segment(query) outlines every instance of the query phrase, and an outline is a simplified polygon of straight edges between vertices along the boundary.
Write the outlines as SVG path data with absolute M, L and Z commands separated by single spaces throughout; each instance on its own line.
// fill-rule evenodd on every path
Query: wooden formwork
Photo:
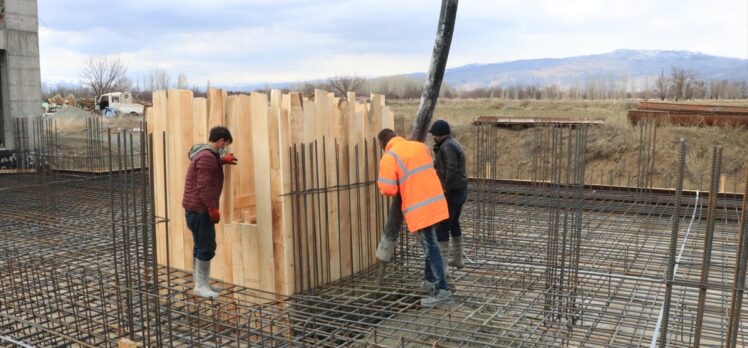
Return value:
M 156 216 L 168 218 L 168 223 L 158 225 L 157 242 L 159 263 L 183 270 L 192 270 L 192 236 L 186 225 L 181 202 L 189 160 L 187 154 L 193 144 L 207 142 L 209 130 L 215 126 L 224 125 L 230 129 L 234 140 L 229 149 L 238 159 L 237 166 L 224 166 L 225 182 L 220 205 L 222 220 L 216 227 L 218 249 L 213 264 L 212 277 L 230 283 L 279 294 L 295 294 L 293 228 L 291 197 L 291 161 L 289 149 L 295 144 L 316 143 L 327 151 L 326 162 L 320 161 L 304 175 L 322 172 L 322 166 L 332 166 L 335 147 L 352 149 L 355 144 L 371 143 L 381 128 L 394 128 L 394 114 L 385 104 L 384 95 L 371 95 L 371 103 L 357 103 L 353 92 L 343 100 L 326 91 L 316 90 L 313 98 L 306 98 L 295 92 L 284 94 L 274 89 L 270 94 L 228 95 L 220 89 L 210 89 L 207 98 L 194 98 L 191 90 L 173 90 L 153 92 L 153 106 L 147 111 L 148 131 L 153 140 L 153 162 Z M 324 240 L 329 242 L 329 264 L 331 270 L 340 269 L 339 264 L 349 264 L 357 258 L 336 246 L 365 237 L 343 230 L 345 226 L 329 226 Z M 343 183 L 350 183 L 356 170 L 374 180 L 376 169 L 347 159 L 343 169 Z M 324 212 L 334 221 L 349 213 L 328 207 Z M 363 204 L 371 204 L 373 192 L 368 196 L 355 197 Z M 333 271 L 328 281 L 333 281 L 347 275 Z M 373 255 L 377 240 L 372 240 L 372 249 L 361 251 Z M 322 209 L 310 201 L 308 209 Z M 352 204 L 346 202 L 340 209 L 348 209 Z

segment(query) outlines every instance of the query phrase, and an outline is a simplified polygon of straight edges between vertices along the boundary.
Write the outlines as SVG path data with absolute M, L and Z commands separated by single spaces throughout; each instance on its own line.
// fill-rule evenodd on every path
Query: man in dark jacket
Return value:
M 209 298 L 217 298 L 219 289 L 209 285 L 210 262 L 215 255 L 216 246 L 215 225 L 220 221 L 219 202 L 224 180 L 224 174 L 221 166 L 225 164 L 236 164 L 236 159 L 233 154 L 221 155 L 233 140 L 228 128 L 218 126 L 211 129 L 209 137 L 209 143 L 193 145 L 188 155 L 191 161 L 185 180 L 184 195 L 182 205 L 186 212 L 187 225 L 193 234 L 194 280 L 193 295 Z
M 435 167 L 443 187 L 449 210 L 449 219 L 437 225 L 436 232 L 445 265 L 444 269 L 447 269 L 446 265 L 447 255 L 450 254 L 449 265 L 459 269 L 464 267 L 462 260 L 462 234 L 459 220 L 463 205 L 467 199 L 468 191 L 468 181 L 466 171 L 466 158 L 461 144 L 452 136 L 449 124 L 442 120 L 437 120 L 432 125 L 429 131 L 434 137 Z M 449 244 L 450 234 L 453 242 L 451 253 L 449 251 Z

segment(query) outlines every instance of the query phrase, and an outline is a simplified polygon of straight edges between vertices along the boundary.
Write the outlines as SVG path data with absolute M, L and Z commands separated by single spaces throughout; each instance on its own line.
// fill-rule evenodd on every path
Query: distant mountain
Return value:
M 445 81 L 454 87 L 462 89 L 472 89 L 481 87 L 523 85 L 538 85 L 542 86 L 556 84 L 562 87 L 582 86 L 591 81 L 598 81 L 604 83 L 614 80 L 621 81 L 626 79 L 628 87 L 637 90 L 643 89 L 647 84 L 651 87 L 662 69 L 668 75 L 672 66 L 693 71 L 700 80 L 724 79 L 733 80 L 748 80 L 748 59 L 722 57 L 687 51 L 631 50 L 622 49 L 607 53 L 554 59 L 536 59 L 487 64 L 473 64 L 447 69 L 445 73 Z M 408 75 L 420 79 L 425 78 L 423 72 Z

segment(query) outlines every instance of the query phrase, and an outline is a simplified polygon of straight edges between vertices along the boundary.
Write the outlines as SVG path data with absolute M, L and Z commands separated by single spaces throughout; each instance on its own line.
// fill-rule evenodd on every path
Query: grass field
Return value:
M 628 122 L 626 112 L 637 107 L 638 101 L 629 100 L 589 101 L 564 100 L 560 101 L 545 100 L 459 99 L 441 99 L 435 111 L 434 119 L 444 119 L 450 123 L 458 139 L 465 146 L 469 160 L 475 147 L 473 119 L 478 116 L 547 117 L 570 117 L 584 119 L 600 119 L 605 121 L 605 125 L 592 127 L 589 132 L 587 151 L 587 172 L 589 178 L 616 176 L 625 178 L 636 167 L 639 145 L 639 130 Z M 722 172 L 727 178 L 727 187 L 730 191 L 736 187 L 739 192 L 745 180 L 746 162 L 748 158 L 748 129 L 732 127 L 698 127 L 662 126 L 657 129 L 655 172 L 657 180 L 654 186 L 666 186 L 677 170 L 678 141 L 681 137 L 686 140 L 688 147 L 686 179 L 691 182 L 692 188 L 704 188 L 708 186 L 711 164 L 712 145 L 723 146 L 723 161 Z M 518 172 L 530 172 L 529 148 L 532 142 L 532 130 L 500 130 L 502 163 L 510 164 Z M 397 130 L 405 134 L 410 133 L 414 116 L 418 106 L 418 100 L 403 101 L 397 100 L 387 102 L 393 109 L 402 128 Z M 748 106 L 748 101 L 709 101 L 692 102 L 725 105 Z

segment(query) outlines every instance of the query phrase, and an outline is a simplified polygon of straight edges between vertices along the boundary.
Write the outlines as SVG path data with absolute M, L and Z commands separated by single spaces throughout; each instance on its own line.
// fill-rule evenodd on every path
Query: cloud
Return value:
M 296 81 L 345 74 L 374 76 L 427 70 L 440 8 L 438 0 L 314 0 L 188 0 L 177 2 L 164 0 L 104 2 L 91 0 L 39 0 L 40 41 L 43 80 L 75 79 L 85 58 L 92 55 L 121 55 L 127 57 L 134 81 L 154 68 L 166 69 L 174 78 L 183 71 L 195 84 L 210 79 L 213 84 L 227 84 Z M 460 4 L 449 66 L 548 57 L 560 57 L 607 52 L 619 48 L 642 49 L 673 49 L 699 51 L 711 54 L 745 58 L 748 53 L 748 2 L 729 0 L 714 1 L 582 0 L 559 2 L 554 0 L 496 1 L 462 0 Z

